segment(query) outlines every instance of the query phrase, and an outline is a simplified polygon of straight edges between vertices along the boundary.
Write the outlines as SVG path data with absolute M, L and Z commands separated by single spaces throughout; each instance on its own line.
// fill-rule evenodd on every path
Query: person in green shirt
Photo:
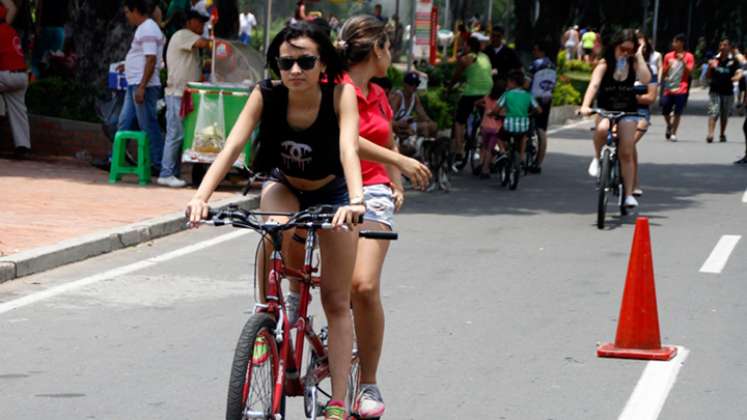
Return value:
M 593 53 L 595 44 L 597 40 L 597 34 L 592 27 L 590 28 L 583 34 L 581 42 L 583 50 L 583 58 L 587 63 L 591 62 L 591 58 Z
M 506 91 L 497 102 L 499 113 L 503 112 L 505 115 L 503 126 L 504 137 L 499 143 L 502 153 L 507 150 L 507 142 L 512 137 L 520 142 L 519 145 L 520 161 L 524 163 L 527 137 L 530 127 L 530 112 L 541 113 L 541 108 L 537 101 L 534 99 L 533 95 L 523 88 L 525 76 L 522 70 L 515 70 L 510 72 Z
M 480 40 L 473 36 L 468 39 L 469 51 L 461 57 L 448 88 L 449 89 L 464 76 L 465 80 L 463 93 L 458 103 L 455 117 L 453 149 L 457 160 L 461 160 L 461 156 L 464 152 L 464 140 L 466 125 L 475 103 L 490 93 L 493 87 L 492 66 L 489 57 L 482 51 Z

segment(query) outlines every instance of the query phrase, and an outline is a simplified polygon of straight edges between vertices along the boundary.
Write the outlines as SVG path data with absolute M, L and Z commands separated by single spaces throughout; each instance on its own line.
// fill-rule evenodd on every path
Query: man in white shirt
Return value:
M 119 119 L 118 130 L 131 130 L 136 120 L 141 130 L 146 132 L 150 147 L 151 164 L 154 170 L 160 171 L 164 142 L 157 116 L 156 104 L 160 96 L 161 86 L 159 75 L 159 71 L 162 66 L 163 49 L 165 44 L 165 38 L 157 24 L 148 17 L 148 8 L 145 0 L 124 0 L 124 6 L 125 14 L 129 24 L 137 28 L 125 61 L 124 70 L 128 85 L 124 103 Z
M 174 34 L 169 43 L 166 56 L 168 75 L 167 86 L 165 90 L 167 130 L 161 169 L 157 183 L 163 185 L 175 188 L 185 187 L 186 182 L 179 178 L 180 172 L 180 158 L 184 134 L 183 129 L 183 122 L 180 113 L 182 98 L 188 83 L 199 81 L 201 72 L 200 59 L 198 49 L 210 48 L 210 40 L 201 37 L 205 24 L 210 18 L 194 10 L 190 10 L 186 16 L 185 27 Z
M 246 45 L 250 45 L 251 41 L 253 28 L 257 25 L 256 17 L 248 10 L 246 14 L 242 13 L 240 15 L 240 24 L 239 37 L 241 42 Z

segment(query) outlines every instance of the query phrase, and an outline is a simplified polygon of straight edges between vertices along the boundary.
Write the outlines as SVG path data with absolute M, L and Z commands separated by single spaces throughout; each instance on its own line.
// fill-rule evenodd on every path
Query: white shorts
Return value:
M 394 212 L 395 208 L 393 192 L 391 188 L 385 184 L 376 184 L 363 187 L 364 198 L 366 205 L 366 211 L 364 215 L 364 221 L 368 221 L 380 223 L 385 225 L 391 229 L 394 227 Z

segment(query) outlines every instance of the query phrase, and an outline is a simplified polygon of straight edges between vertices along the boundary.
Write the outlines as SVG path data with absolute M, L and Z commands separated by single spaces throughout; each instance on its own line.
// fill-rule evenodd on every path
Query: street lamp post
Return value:
M 652 40 L 653 42 L 654 48 L 656 48 L 657 42 L 658 23 L 659 9 L 659 5 L 660 1 L 659 0 L 655 0 L 655 2 L 653 24 Z

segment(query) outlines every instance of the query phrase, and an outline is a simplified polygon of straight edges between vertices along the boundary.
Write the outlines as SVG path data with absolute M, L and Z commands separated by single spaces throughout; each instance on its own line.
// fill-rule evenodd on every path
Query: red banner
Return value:
M 437 43 L 438 21 L 438 7 L 434 5 L 431 12 L 431 19 L 430 44 L 430 50 L 429 61 L 431 65 L 435 65 L 437 58 Z

